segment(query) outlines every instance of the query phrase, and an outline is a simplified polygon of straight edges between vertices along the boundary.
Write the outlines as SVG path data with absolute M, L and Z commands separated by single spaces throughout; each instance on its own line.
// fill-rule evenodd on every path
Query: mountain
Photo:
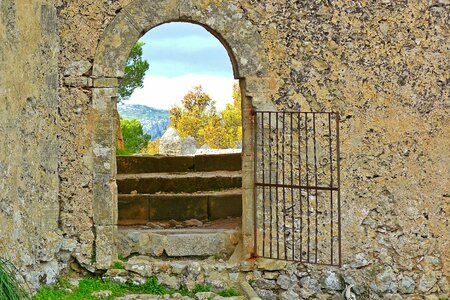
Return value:
M 152 140 L 159 138 L 163 135 L 165 131 L 168 127 L 170 122 L 169 115 L 169 111 L 165 110 L 157 109 L 149 107 L 144 105 L 132 104 L 118 104 L 118 110 L 121 117 L 125 119 L 130 119 L 135 118 L 140 121 L 143 126 L 144 132 L 150 134 Z

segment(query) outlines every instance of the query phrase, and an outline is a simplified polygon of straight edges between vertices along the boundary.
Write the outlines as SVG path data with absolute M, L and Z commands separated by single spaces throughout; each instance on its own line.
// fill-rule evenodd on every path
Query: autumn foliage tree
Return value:
M 198 143 L 202 144 L 206 143 L 202 130 L 204 128 L 211 122 L 218 117 L 214 102 L 209 95 L 204 92 L 202 86 L 196 86 L 186 94 L 181 102 L 181 106 L 173 106 L 170 110 L 170 116 L 171 126 L 175 128 L 184 140 L 187 136 L 192 136 Z
M 193 136 L 200 145 L 206 144 L 211 148 L 215 149 L 234 148 L 241 142 L 242 136 L 241 99 L 239 86 L 236 84 L 233 88 L 233 103 L 227 104 L 226 108 L 219 114 L 214 102 L 209 95 L 204 92 L 202 86 L 196 86 L 185 95 L 180 106 L 173 106 L 170 111 L 171 126 L 175 128 L 184 140 L 187 136 Z

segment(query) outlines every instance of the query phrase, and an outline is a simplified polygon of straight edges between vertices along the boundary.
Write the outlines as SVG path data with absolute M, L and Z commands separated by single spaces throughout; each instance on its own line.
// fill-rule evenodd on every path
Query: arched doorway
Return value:
M 133 253 L 145 255 L 176 257 L 182 256 L 201 257 L 209 255 L 226 259 L 233 253 L 240 234 L 242 211 L 241 139 L 242 125 L 241 92 L 233 77 L 231 61 L 226 50 L 218 40 L 200 25 L 184 22 L 171 22 L 155 27 L 141 37 L 136 47 L 141 47 L 143 60 L 148 60 L 150 67 L 144 77 L 142 88 L 136 89 L 129 98 L 119 97 L 122 101 L 118 106 L 126 147 L 117 152 L 118 220 L 118 254 L 126 258 Z M 148 146 L 143 142 L 136 147 L 136 140 L 141 136 L 130 133 L 129 124 L 138 124 L 142 124 L 143 131 L 153 139 Z M 158 250 L 150 245 L 142 246 L 138 241 L 150 236 L 161 240 Z M 123 83 L 127 84 L 131 74 L 127 71 Z M 128 63 L 128 70 L 133 69 L 134 57 Z M 174 247 L 182 240 L 184 247 Z M 127 90 L 121 85 L 119 91 Z
M 221 41 L 227 50 L 233 65 L 234 78 L 239 79 L 242 93 L 243 128 L 242 167 L 243 193 L 242 197 L 243 207 L 242 232 L 243 256 L 251 256 L 254 251 L 253 247 L 254 223 L 253 194 L 254 190 L 253 179 L 253 132 L 252 115 L 255 107 L 264 107 L 269 101 L 265 95 L 271 83 L 266 76 L 267 65 L 258 32 L 251 23 L 232 16 L 232 9 L 223 11 L 214 7 L 213 14 L 200 14 L 197 6 L 189 2 L 166 1 L 152 2 L 136 0 L 119 13 L 105 30 L 97 49 L 92 75 L 94 88 L 92 93 L 93 117 L 97 126 L 94 130 L 92 139 L 93 167 L 94 218 L 96 241 L 96 268 L 107 268 L 116 256 L 115 245 L 117 226 L 117 195 L 115 149 L 115 132 L 117 124 L 113 116 L 116 109 L 117 86 L 121 77 L 131 48 L 142 35 L 153 27 L 172 21 L 181 21 L 197 23 L 205 28 Z

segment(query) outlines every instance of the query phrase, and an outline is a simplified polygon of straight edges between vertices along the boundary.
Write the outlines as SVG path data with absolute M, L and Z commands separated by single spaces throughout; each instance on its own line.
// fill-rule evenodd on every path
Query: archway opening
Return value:
M 122 138 L 125 146 L 118 150 L 117 161 L 118 208 L 118 221 L 121 231 L 129 232 L 139 230 L 141 234 L 167 234 L 185 231 L 208 233 L 223 233 L 228 244 L 217 249 L 208 249 L 208 244 L 196 255 L 211 255 L 220 250 L 224 254 L 232 254 L 234 244 L 230 244 L 229 234 L 240 236 L 242 211 L 242 98 L 239 84 L 233 78 L 233 60 L 222 43 L 202 26 L 190 23 L 175 22 L 161 25 L 150 30 L 139 40 L 142 50 L 141 61 L 148 61 L 149 67 L 144 76 L 141 85 L 126 97 L 119 95 L 118 109 L 123 136 L 118 135 L 118 142 Z M 175 251 L 164 249 L 162 253 L 172 256 L 186 256 L 190 249 Z M 144 143 L 131 151 L 125 147 L 129 144 L 135 147 L 139 138 Z M 136 250 L 122 248 L 118 253 L 127 254 Z M 132 67 L 135 60 L 129 58 L 127 68 Z

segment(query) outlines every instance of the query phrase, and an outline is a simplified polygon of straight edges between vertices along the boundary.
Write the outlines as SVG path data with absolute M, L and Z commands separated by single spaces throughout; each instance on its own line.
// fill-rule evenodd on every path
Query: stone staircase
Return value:
M 117 156 L 117 180 L 119 195 L 119 228 L 117 246 L 119 254 L 125 257 L 136 254 L 158 257 L 198 257 L 211 256 L 226 257 L 232 254 L 240 239 L 240 218 L 242 214 L 242 193 L 241 154 L 223 154 L 217 155 L 187 156 L 183 157 L 155 156 L 148 157 L 140 156 L 131 157 Z M 169 228 L 157 228 L 149 225 L 177 223 L 182 224 L 193 220 L 200 221 L 201 226 Z
M 117 156 L 117 167 L 118 171 L 117 180 L 119 195 L 119 225 L 144 225 L 150 222 L 175 220 L 180 221 L 195 219 L 203 221 L 210 221 L 232 217 L 241 217 L 242 211 L 242 195 L 241 154 L 222 154 L 218 155 L 184 156 L 180 157 L 162 156 Z

